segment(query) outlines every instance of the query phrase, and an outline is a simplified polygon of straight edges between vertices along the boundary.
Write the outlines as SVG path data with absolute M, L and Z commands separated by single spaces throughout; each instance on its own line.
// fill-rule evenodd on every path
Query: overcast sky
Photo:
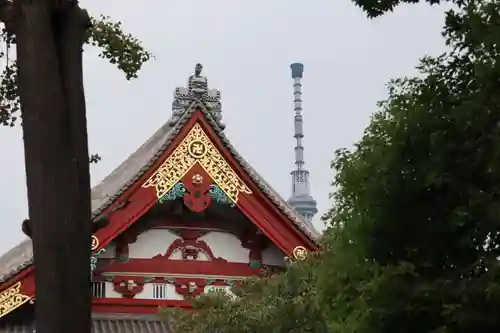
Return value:
M 211 88 L 221 89 L 226 133 L 238 150 L 271 185 L 287 200 L 291 191 L 291 179 L 289 173 L 293 167 L 293 94 L 289 63 L 302 62 L 305 66 L 303 89 L 305 162 L 311 174 L 311 188 L 321 214 L 328 209 L 333 175 L 330 165 L 335 149 L 352 146 L 362 135 L 363 130 L 376 108 L 375 103 L 387 96 L 385 85 L 390 78 L 415 74 L 414 66 L 421 55 L 437 55 L 445 49 L 440 33 L 444 18 L 442 8 L 426 6 L 405 6 L 379 19 L 370 20 L 348 0 L 257 0 L 249 1 L 217 0 L 149 1 L 143 2 L 119 0 L 82 0 L 82 4 L 94 15 L 105 14 L 123 22 L 124 28 L 139 38 L 156 58 L 145 65 L 139 79 L 127 82 L 117 69 L 98 57 L 95 50 L 87 48 L 85 54 L 85 77 L 90 145 L 91 153 L 99 153 L 104 159 L 91 167 L 93 185 L 100 181 L 150 136 L 170 115 L 174 86 L 185 85 L 197 62 L 202 63 Z M 0 236 L 0 254 L 22 241 L 21 222 L 27 216 L 27 208 L 21 128 L 0 128 L 0 148 L 3 154 L 3 162 L 0 167 L 0 192 L 3 226 Z M 318 229 L 324 228 L 318 214 L 315 224 Z

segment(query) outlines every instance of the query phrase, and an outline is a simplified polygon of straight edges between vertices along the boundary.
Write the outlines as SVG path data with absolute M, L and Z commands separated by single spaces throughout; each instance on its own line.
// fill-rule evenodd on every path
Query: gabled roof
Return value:
M 207 109 L 206 105 L 198 100 L 194 100 L 181 115 L 175 114 L 160 127 L 137 151 L 132 154 L 100 183 L 92 189 L 91 195 L 92 203 L 92 216 L 94 220 L 122 194 L 128 189 L 142 176 L 146 173 L 149 169 L 163 154 L 186 123 L 197 110 L 201 111 L 233 158 L 241 165 L 260 189 L 295 225 L 299 229 L 313 241 L 317 241 L 320 235 L 313 225 L 296 212 L 288 204 L 252 167 L 236 150 L 224 133 L 219 121 Z M 0 283 L 4 282 L 33 263 L 33 250 L 31 240 L 27 239 L 0 257 Z
M 115 314 L 108 314 L 104 315 L 94 314 L 92 320 L 91 332 L 94 333 L 171 333 L 172 331 L 168 326 L 165 321 L 158 316 L 144 315 L 134 316 L 130 314 L 125 315 Z M 0 333 L 34 333 L 34 323 L 29 324 L 13 325 L 8 324 L 0 328 Z

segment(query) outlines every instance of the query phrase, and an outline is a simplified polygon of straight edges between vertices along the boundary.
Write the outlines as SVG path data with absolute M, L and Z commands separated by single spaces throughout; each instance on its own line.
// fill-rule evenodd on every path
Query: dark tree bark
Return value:
M 76 1 L 36 0 L 14 0 L 12 27 L 16 37 L 19 78 L 18 86 L 21 103 L 30 222 L 36 269 L 36 333 L 89 333 L 91 308 L 90 281 L 90 265 L 91 205 L 85 103 L 82 74 L 82 47 L 89 20 L 85 12 L 80 9 Z

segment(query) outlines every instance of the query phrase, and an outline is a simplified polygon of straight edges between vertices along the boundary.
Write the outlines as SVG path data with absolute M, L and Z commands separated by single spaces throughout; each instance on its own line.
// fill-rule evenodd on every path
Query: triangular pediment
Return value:
M 206 172 L 221 191 L 225 194 L 232 204 L 236 204 L 240 194 L 252 194 L 251 190 L 233 169 L 223 156 L 219 150 L 211 140 L 199 122 L 197 122 L 189 131 L 172 153 L 142 186 L 144 188 L 155 188 L 157 199 L 161 201 L 167 200 L 173 188 L 188 172 L 195 165 L 200 165 Z

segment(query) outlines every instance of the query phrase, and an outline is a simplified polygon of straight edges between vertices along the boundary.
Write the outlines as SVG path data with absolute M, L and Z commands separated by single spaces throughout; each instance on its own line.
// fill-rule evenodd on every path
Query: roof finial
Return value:
M 195 76 L 200 76 L 203 69 L 203 67 L 201 63 L 197 63 L 195 67 Z
M 202 97 L 200 96 L 207 92 L 208 88 L 208 83 L 207 78 L 201 75 L 201 74 L 203 67 L 199 62 L 195 67 L 195 70 L 194 75 L 189 76 L 189 90 L 197 97 Z
M 198 101 L 203 103 L 207 110 L 212 116 L 221 130 L 225 129 L 225 125 L 222 121 L 220 95 L 220 91 L 215 89 L 208 89 L 208 81 L 206 77 L 201 74 L 203 67 L 201 63 L 197 63 L 194 72 L 189 78 L 187 88 L 179 87 L 176 88 L 174 94 L 174 100 L 172 106 L 173 114 L 170 123 L 173 126 L 185 112 L 193 102 Z

